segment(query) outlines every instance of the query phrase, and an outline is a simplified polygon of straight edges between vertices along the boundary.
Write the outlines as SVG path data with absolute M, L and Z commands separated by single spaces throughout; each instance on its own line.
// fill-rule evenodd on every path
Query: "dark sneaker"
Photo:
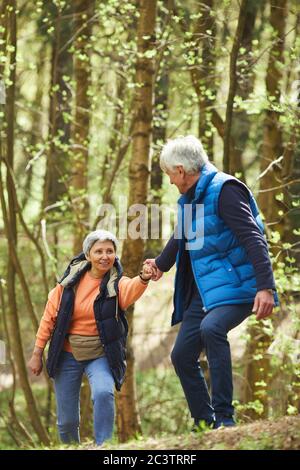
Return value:
M 216 418 L 216 420 L 214 424 L 214 429 L 217 429 L 221 427 L 231 427 L 236 426 L 233 416 L 229 415 L 217 415 Z

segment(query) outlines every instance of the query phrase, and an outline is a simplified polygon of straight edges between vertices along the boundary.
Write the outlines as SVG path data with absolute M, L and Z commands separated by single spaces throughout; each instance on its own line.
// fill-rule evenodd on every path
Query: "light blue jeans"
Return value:
M 114 380 L 106 357 L 101 357 L 93 360 L 85 361 L 76 361 L 72 353 L 64 351 L 62 351 L 59 361 L 58 370 L 54 378 L 54 382 L 57 407 L 57 422 L 60 439 L 63 443 L 80 442 L 79 430 L 80 416 L 80 391 L 83 373 L 87 376 L 90 385 L 93 405 L 94 431 L 96 443 L 100 445 L 106 440 L 111 438 L 113 432 L 114 418 L 115 414 L 114 407 Z

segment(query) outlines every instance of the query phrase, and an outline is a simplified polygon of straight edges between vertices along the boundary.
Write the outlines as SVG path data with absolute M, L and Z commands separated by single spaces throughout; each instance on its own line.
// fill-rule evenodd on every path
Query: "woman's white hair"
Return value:
M 94 244 L 98 241 L 106 241 L 108 240 L 112 242 L 116 251 L 118 243 L 117 239 L 114 234 L 110 232 L 105 230 L 100 229 L 92 232 L 87 235 L 83 242 L 83 251 L 85 255 L 85 256 L 89 255 L 90 250 Z
M 173 140 L 169 140 L 163 147 L 160 158 L 160 164 L 161 168 L 164 172 L 169 171 L 174 171 L 178 165 L 182 165 L 185 171 L 189 174 L 193 174 L 198 173 L 201 169 L 209 160 L 200 140 L 192 135 L 181 136 Z

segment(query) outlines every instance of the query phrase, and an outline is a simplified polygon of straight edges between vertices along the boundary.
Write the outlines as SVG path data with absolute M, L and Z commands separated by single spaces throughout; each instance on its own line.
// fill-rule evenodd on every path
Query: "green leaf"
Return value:
M 148 50 L 144 53 L 144 57 L 147 58 L 151 59 L 152 58 L 156 56 L 157 52 L 157 50 L 155 49 L 150 49 L 152 50 Z

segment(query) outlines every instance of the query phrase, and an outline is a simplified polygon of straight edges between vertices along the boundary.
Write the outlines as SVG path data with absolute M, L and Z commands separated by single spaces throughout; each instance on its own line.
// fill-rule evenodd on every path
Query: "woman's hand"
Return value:
M 42 372 L 43 366 L 42 359 L 43 349 L 36 347 L 33 352 L 32 356 L 29 362 L 28 363 L 28 367 L 31 373 L 37 376 Z
M 154 274 L 154 270 L 150 264 L 143 264 L 141 275 L 144 280 L 150 280 Z

